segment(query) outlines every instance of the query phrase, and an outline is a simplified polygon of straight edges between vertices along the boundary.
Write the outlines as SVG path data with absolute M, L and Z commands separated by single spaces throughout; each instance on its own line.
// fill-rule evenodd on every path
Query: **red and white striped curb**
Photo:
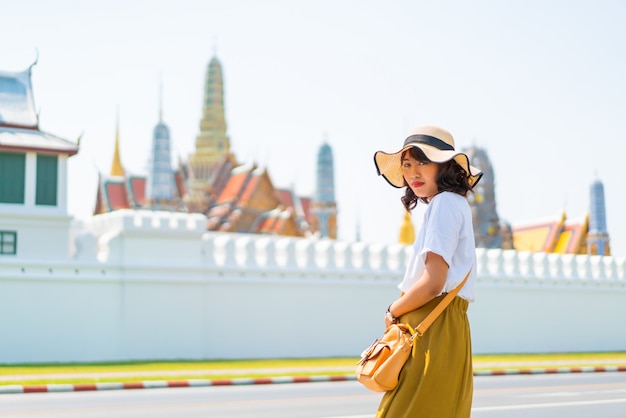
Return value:
M 202 379 L 194 380 L 148 381 L 117 383 L 58 384 L 36 385 L 0 385 L 0 394 L 42 393 L 51 392 L 70 392 L 137 389 L 177 388 L 190 387 L 225 386 L 269 384 L 285 384 L 323 382 L 356 381 L 356 375 L 339 375 L 336 376 L 275 377 L 261 378 L 242 378 L 207 380 Z M 626 366 L 603 366 L 601 367 L 547 368 L 489 370 L 474 371 L 474 376 L 494 376 L 548 374 L 581 373 L 612 372 L 626 372 Z
M 587 367 L 559 368 L 541 368 L 519 369 L 490 370 L 478 371 L 474 371 L 474 376 L 493 376 L 516 375 L 547 374 L 574 373 L 584 373 L 607 372 L 626 372 L 626 366 L 600 366 L 596 367 L 591 366 Z
M 322 376 L 288 377 L 248 378 L 242 378 L 207 380 L 202 379 L 194 380 L 148 381 L 117 383 L 57 384 L 35 385 L 8 385 L 0 386 L 0 394 L 36 393 L 53 392 L 68 392 L 137 389 L 174 388 L 191 387 L 224 386 L 266 384 L 286 384 L 320 382 L 330 382 L 356 380 L 356 376 L 352 375 L 346 375 L 344 376 Z

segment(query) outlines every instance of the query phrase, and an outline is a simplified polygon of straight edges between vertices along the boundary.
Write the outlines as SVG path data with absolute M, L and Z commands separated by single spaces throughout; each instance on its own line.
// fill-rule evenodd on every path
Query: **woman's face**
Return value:
M 414 158 L 408 150 L 403 156 L 401 161 L 404 179 L 417 197 L 431 199 L 434 195 L 438 193 L 438 188 L 436 180 L 439 170 L 439 165 L 435 163 L 424 160 Z

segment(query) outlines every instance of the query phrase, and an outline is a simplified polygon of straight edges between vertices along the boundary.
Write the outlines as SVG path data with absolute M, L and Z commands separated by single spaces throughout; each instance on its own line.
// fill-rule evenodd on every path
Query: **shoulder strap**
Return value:
M 415 329 L 415 335 L 421 337 L 424 333 L 451 302 L 466 282 L 471 272 L 471 267 L 470 269 L 461 283 L 451 291 L 445 295 L 443 299 L 437 305 L 427 316 Z

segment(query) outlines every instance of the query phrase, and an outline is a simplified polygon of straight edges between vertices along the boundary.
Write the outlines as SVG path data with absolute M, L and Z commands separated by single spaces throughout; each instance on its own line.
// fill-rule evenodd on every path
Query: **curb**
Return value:
M 176 388 L 189 387 L 225 386 L 248 385 L 271 384 L 288 384 L 301 383 L 345 381 L 356 380 L 356 375 L 343 375 L 338 376 L 322 376 L 288 377 L 250 378 L 241 378 L 209 380 L 200 379 L 196 380 L 148 381 L 120 383 L 68 384 L 24 385 L 10 385 L 0 386 L 0 394 L 40 393 L 53 392 L 70 392 L 91 391 L 137 389 Z
M 0 394 L 15 394 L 38 393 L 95 391 L 135 389 L 151 389 L 216 386 L 256 385 L 265 384 L 286 384 L 324 382 L 357 381 L 356 375 L 290 377 L 242 378 L 208 380 L 200 379 L 196 380 L 148 381 L 117 383 L 72 384 L 22 385 L 0 385 Z M 607 366 L 603 367 L 555 368 L 514 369 L 474 371 L 473 376 L 496 376 L 550 374 L 585 373 L 612 372 L 626 372 L 626 366 Z
M 626 372 L 626 366 L 606 366 L 594 367 L 590 366 L 588 367 L 562 368 L 543 368 L 521 369 L 490 370 L 484 371 L 474 371 L 474 376 L 493 376 L 516 375 L 548 374 L 586 373 L 609 372 Z

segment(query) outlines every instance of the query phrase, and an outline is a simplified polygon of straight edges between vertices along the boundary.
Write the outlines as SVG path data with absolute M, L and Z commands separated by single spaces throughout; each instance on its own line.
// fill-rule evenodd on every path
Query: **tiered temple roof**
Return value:
M 16 72 L 0 71 L 0 150 L 14 151 L 18 152 L 31 151 L 37 152 L 42 151 L 47 153 L 75 155 L 78 151 L 80 145 L 43 131 L 39 130 L 39 119 L 36 111 L 31 79 L 31 71 L 33 64 L 24 71 Z
M 589 215 L 576 219 L 567 219 L 565 212 L 562 215 L 549 219 L 526 223 L 513 225 L 512 229 L 514 248 L 519 251 L 542 252 L 564 254 L 587 254 L 586 242 L 589 230 Z
M 310 207 L 307 199 L 301 199 L 293 191 L 284 189 L 280 190 L 274 187 L 267 170 L 260 168 L 255 164 L 242 165 L 231 169 L 225 182 L 225 172 L 232 162 L 227 159 L 222 162 L 222 167 L 216 167 L 217 177 L 222 177 L 222 182 L 212 182 L 213 199 L 208 214 L 208 229 L 213 231 L 259 233 L 292 236 L 306 236 L 310 231 L 310 225 L 308 220 L 310 213 L 305 212 L 304 207 Z

